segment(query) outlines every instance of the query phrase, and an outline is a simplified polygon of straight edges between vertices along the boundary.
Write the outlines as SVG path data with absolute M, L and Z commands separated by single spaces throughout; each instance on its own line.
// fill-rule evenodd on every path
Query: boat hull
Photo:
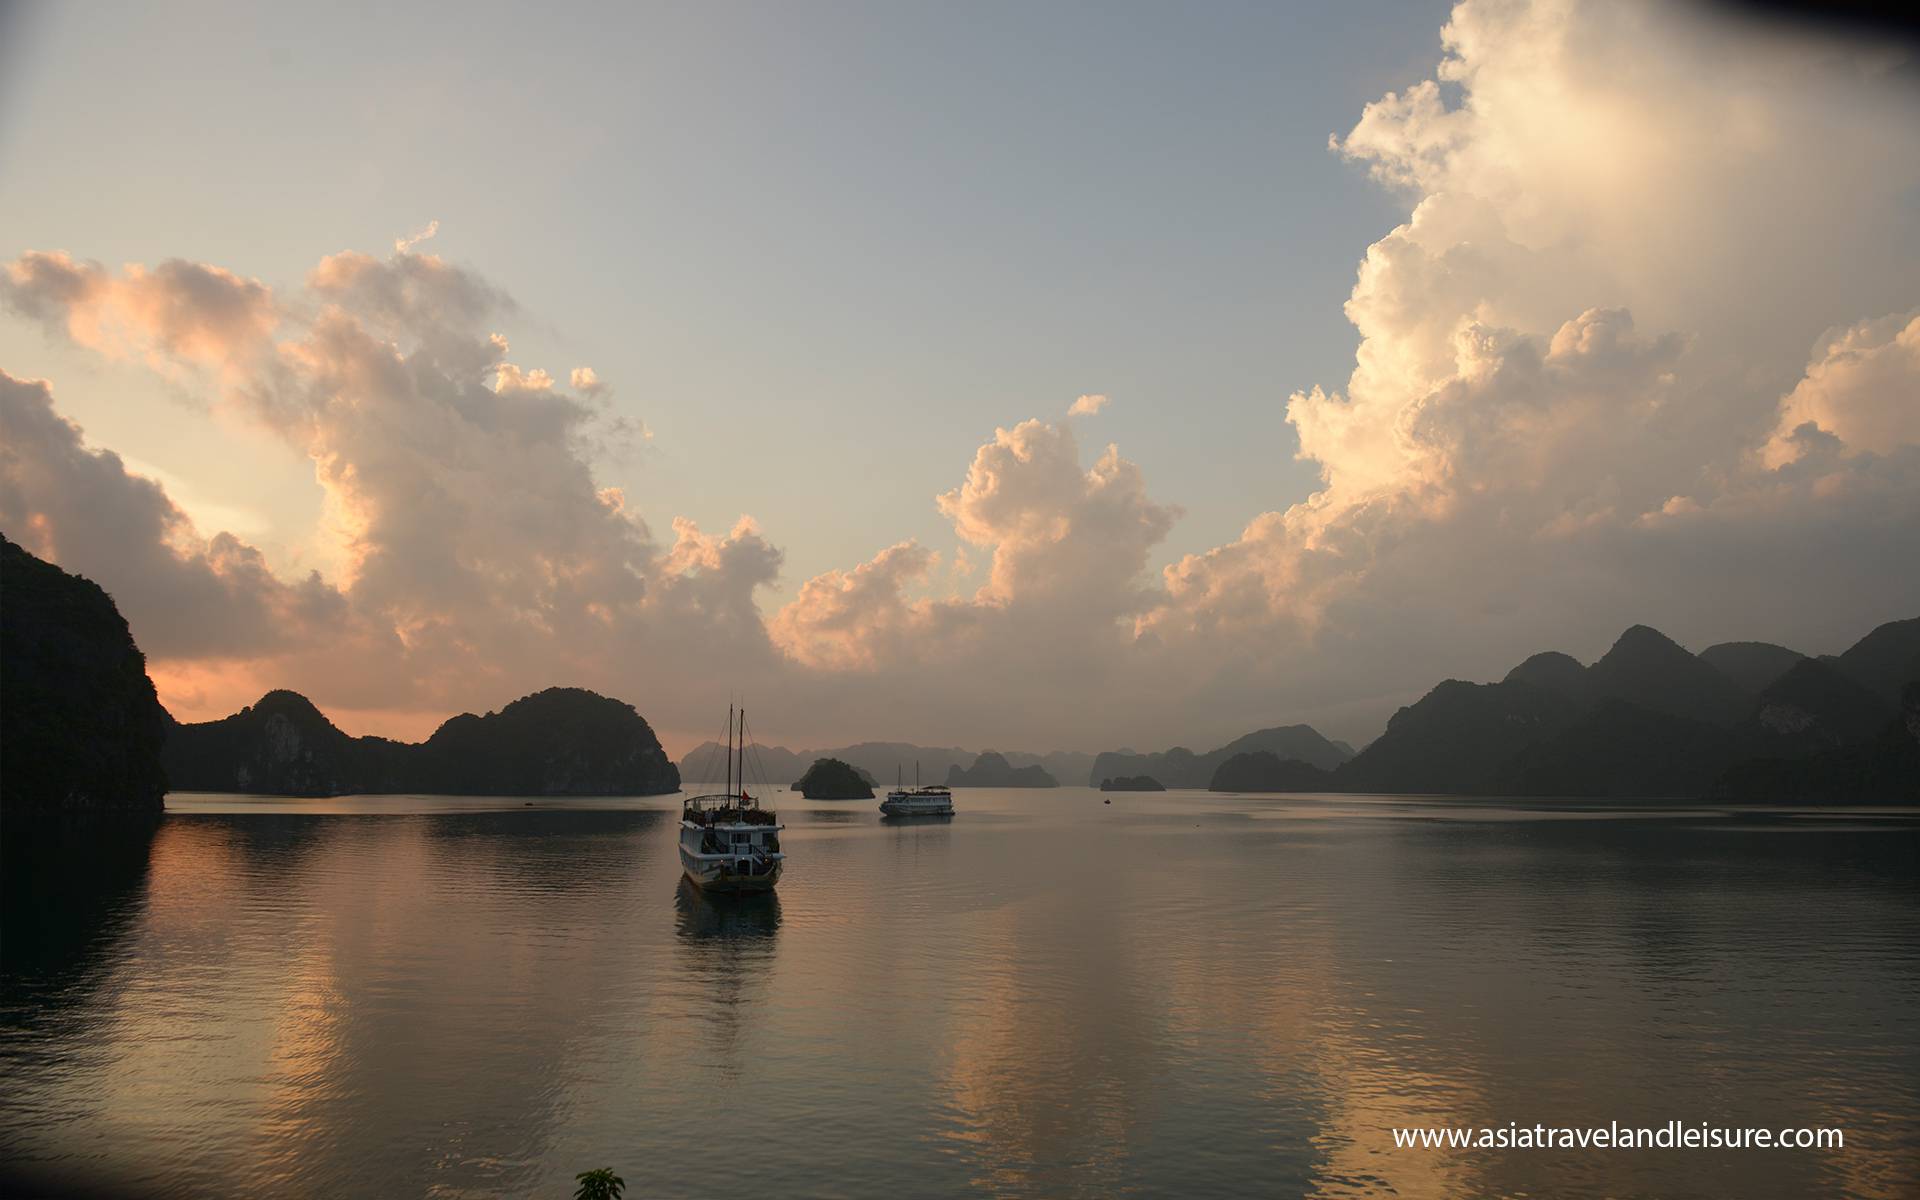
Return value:
M 943 807 L 926 807 L 896 804 L 889 801 L 881 804 L 878 808 L 883 815 L 893 818 L 951 818 L 954 814 L 954 809 L 950 805 Z
M 747 893 L 772 891 L 783 873 L 784 861 L 776 858 L 763 871 L 743 872 L 733 869 L 732 860 L 728 858 L 695 854 L 682 847 L 680 855 L 684 876 L 703 891 L 718 893 Z

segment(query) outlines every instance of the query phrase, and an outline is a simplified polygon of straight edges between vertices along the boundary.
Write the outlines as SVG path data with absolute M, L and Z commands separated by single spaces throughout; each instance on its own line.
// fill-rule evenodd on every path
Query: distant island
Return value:
M 0 811 L 8 816 L 100 810 L 158 815 L 168 786 L 160 757 L 170 721 L 146 672 L 145 660 L 112 599 L 96 584 L 43 561 L 0 534 L 0 792 Z
M 979 754 L 972 766 L 964 769 L 956 765 L 949 768 L 946 784 L 950 787 L 1051 788 L 1059 786 L 1057 781 L 1043 768 L 1037 765 L 1013 767 L 1003 755 L 990 751 Z
M 495 714 L 461 714 L 443 723 L 425 743 L 411 744 L 375 737 L 352 737 L 337 728 L 305 697 L 285 689 L 267 693 L 258 703 L 219 721 L 175 726 L 162 754 L 170 784 L 176 790 L 310 796 L 374 793 L 559 796 L 664 794 L 679 790 L 679 776 L 647 722 L 628 704 L 583 689 L 553 688 L 514 701 Z
M 870 799 L 874 797 L 873 779 L 844 761 L 831 758 L 821 758 L 814 761 L 802 777 L 792 785 L 808 799 Z
M 1167 790 L 1159 781 L 1147 775 L 1108 778 L 1100 781 L 1099 789 L 1104 792 L 1156 792 Z

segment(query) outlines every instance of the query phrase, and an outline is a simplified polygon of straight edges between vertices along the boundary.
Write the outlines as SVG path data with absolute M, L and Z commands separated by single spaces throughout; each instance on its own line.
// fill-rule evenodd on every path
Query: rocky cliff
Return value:
M 169 720 L 145 671 L 145 660 L 111 598 L 96 583 L 64 572 L 0 535 L 0 808 L 10 815 L 81 810 L 122 810 L 158 814 L 167 788 L 160 756 Z

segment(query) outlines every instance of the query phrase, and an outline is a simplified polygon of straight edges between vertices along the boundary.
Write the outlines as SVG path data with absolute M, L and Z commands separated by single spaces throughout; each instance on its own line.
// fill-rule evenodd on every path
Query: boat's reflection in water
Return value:
M 781 906 L 777 892 L 708 894 L 682 876 L 675 893 L 676 933 L 682 978 L 696 990 L 697 1000 L 691 1014 L 700 1030 L 701 1066 L 732 1080 L 741 1077 L 758 1050 L 752 1014 L 766 999 L 781 919 Z
M 683 943 L 699 943 L 770 939 L 777 933 L 782 918 L 778 892 L 738 893 L 707 893 L 682 875 L 675 892 L 676 932 Z

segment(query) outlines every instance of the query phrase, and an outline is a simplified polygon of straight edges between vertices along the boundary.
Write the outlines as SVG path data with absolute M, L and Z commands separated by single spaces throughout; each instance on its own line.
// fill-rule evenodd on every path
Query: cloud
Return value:
M 665 721 L 692 725 L 734 678 L 821 738 L 896 735 L 1030 746 L 1224 739 L 1255 725 L 1336 713 L 1331 733 L 1365 737 L 1396 706 L 1442 675 L 1496 676 L 1533 649 L 1597 652 L 1626 624 L 1647 620 L 1685 639 L 1760 636 L 1829 651 L 1920 595 L 1919 522 L 1920 243 L 1910 205 L 1920 188 L 1920 124 L 1888 58 L 1838 39 L 1794 39 L 1721 25 L 1682 5 L 1467 0 L 1452 12 L 1434 75 L 1369 104 L 1332 150 L 1406 203 L 1405 218 L 1365 249 L 1344 308 L 1360 339 L 1350 374 L 1279 397 L 1298 445 L 1276 444 L 1318 468 L 1311 495 L 1268 494 L 1248 479 L 1249 519 L 1238 537 L 1152 569 L 1179 517 L 1113 444 L 1083 454 L 1069 421 L 1030 420 L 994 431 L 933 505 L 952 525 L 956 555 L 881 531 L 872 558 L 807 578 L 771 617 L 758 606 L 783 564 L 780 549 L 748 518 L 717 535 L 677 518 L 665 543 L 592 466 L 622 430 L 599 375 L 582 366 L 560 376 L 509 357 L 513 301 L 488 281 L 406 243 L 391 257 L 332 254 L 285 298 L 231 271 L 177 260 L 115 272 L 59 254 L 26 254 L 0 274 L 0 304 L 62 336 L 180 377 L 205 377 L 227 408 L 310 457 L 346 571 L 333 580 L 276 581 L 238 540 L 202 539 L 162 489 L 85 445 L 32 384 L 12 394 L 19 439 L 1 517 L 96 573 L 158 637 L 163 669 L 206 696 L 212 619 L 190 612 L 202 588 L 231 623 L 252 680 L 310 688 L 323 702 L 440 712 L 566 680 L 642 698 Z M 881 676 L 926 682 L 906 713 Z M 112 497 L 113 521 L 79 510 L 90 488 Z M 1067 415 L 1098 413 L 1106 398 L 1088 394 Z
M 1304 388 L 1286 402 L 1300 456 L 1320 468 L 1314 494 L 1254 516 L 1235 541 L 1178 557 L 1157 587 L 1125 581 L 1138 539 L 1085 537 L 1077 545 L 1122 547 L 1076 601 L 1122 593 L 1127 600 L 1057 624 L 1058 642 L 1013 637 L 994 626 L 1088 567 L 1046 543 L 1073 501 L 1039 482 L 999 483 L 1006 461 L 1046 463 L 1049 447 L 985 446 L 965 487 L 940 498 L 964 542 L 997 547 L 964 659 L 975 674 L 1023 656 L 1035 681 L 1075 672 L 1110 724 L 1187 712 L 1228 730 L 1226 712 L 1388 711 L 1441 673 L 1499 674 L 1529 651 L 1557 643 L 1591 651 L 1634 620 L 1666 623 L 1682 636 L 1750 631 L 1825 647 L 1893 614 L 1920 583 L 1902 528 L 1920 519 L 1920 474 L 1913 451 L 1912 318 L 1863 315 L 1911 308 L 1917 242 L 1907 201 L 1920 185 L 1920 137 L 1903 86 L 1880 57 L 1843 42 L 1752 36 L 1670 5 L 1466 2 L 1453 11 L 1437 76 L 1373 103 L 1333 149 L 1408 200 L 1408 218 L 1367 250 L 1345 309 L 1362 340 L 1344 389 Z M 951 610 L 901 607 L 875 563 L 871 577 L 818 596 L 885 619 L 844 619 L 833 660 L 876 670 L 946 654 L 927 629 L 902 637 L 899 626 Z M 1795 349 L 1838 323 L 1810 360 Z
M 988 578 L 977 596 L 981 601 L 1003 604 L 1049 601 L 1084 605 L 1082 616 L 1095 619 L 1129 612 L 1145 603 L 1148 596 L 1135 584 L 1151 548 L 1165 538 L 1179 510 L 1150 501 L 1140 469 L 1110 444 L 1090 468 L 1081 468 L 1076 440 L 1068 427 L 1029 419 L 1010 430 L 998 429 L 992 441 L 980 447 L 962 485 L 939 496 L 936 502 L 964 542 L 992 552 Z
M 182 367 L 246 371 L 267 347 L 280 316 L 269 288 L 216 267 L 171 258 L 152 270 L 135 263 L 117 277 L 97 263 L 77 261 L 61 252 L 30 252 L 11 263 L 0 276 L 0 306 L 37 321 L 81 345 L 115 358 L 139 356 L 156 368 L 173 375 Z
M 1375 620 L 1397 560 L 1435 563 L 1435 582 L 1469 577 L 1479 592 L 1509 588 L 1518 602 L 1566 566 L 1561 549 L 1570 539 L 1626 575 L 1557 618 L 1576 626 L 1629 618 L 1621 593 L 1734 600 L 1721 576 L 1681 565 L 1685 581 L 1651 576 L 1629 533 L 1649 513 L 1673 518 L 1698 509 L 1760 514 L 1754 499 L 1780 487 L 1748 462 L 1773 425 L 1779 396 L 1807 371 L 1782 420 L 1843 423 L 1866 447 L 1883 450 L 1907 435 L 1891 379 L 1907 370 L 1893 325 L 1856 326 L 1811 366 L 1781 351 L 1873 298 L 1912 289 L 1883 251 L 1914 240 L 1899 199 L 1914 187 L 1920 144 L 1897 84 L 1846 44 L 1751 38 L 1671 8 L 1639 5 L 1467 3 L 1454 9 L 1437 78 L 1374 102 L 1335 149 L 1411 200 L 1409 220 L 1368 249 L 1346 311 L 1363 337 L 1346 391 L 1303 390 L 1287 406 L 1303 457 L 1319 464 L 1324 486 L 1309 499 L 1255 518 L 1237 542 L 1185 558 L 1168 570 L 1169 603 L 1142 623 L 1165 638 L 1268 626 L 1282 646 L 1335 622 Z M 1478 624 L 1465 594 L 1417 619 L 1434 635 Z M 1725 538 L 1725 528 L 1702 521 L 1697 536 Z M 1839 395 L 1857 377 L 1864 396 Z
M 435 237 L 438 233 L 439 223 L 437 219 L 431 219 L 426 226 L 412 234 L 396 238 L 394 244 L 395 254 L 405 254 L 411 252 L 416 246 Z
M 31 551 L 110 586 L 144 650 L 157 657 L 236 659 L 275 653 L 302 642 L 346 633 L 344 598 L 316 575 L 288 584 L 273 576 L 257 550 L 226 531 L 205 538 L 156 481 L 128 471 L 115 453 L 86 446 L 81 429 L 55 413 L 51 389 L 44 381 L 20 380 L 0 370 L 0 526 Z
M 776 644 L 805 666 L 840 671 L 873 669 L 912 653 L 910 642 L 932 628 L 936 613 L 932 601 L 910 602 L 905 589 L 928 578 L 935 556 L 912 540 L 889 547 L 849 571 L 832 570 L 805 581 L 794 600 L 777 612 L 772 621 L 771 632 Z
M 1088 647 L 1116 648 L 1132 616 L 1156 601 L 1146 569 L 1148 554 L 1171 529 L 1178 510 L 1150 500 L 1140 471 L 1110 444 L 1090 468 L 1083 466 L 1071 428 L 1031 419 L 996 435 L 978 449 L 963 483 L 935 499 L 962 542 L 990 555 L 985 580 L 970 597 L 907 599 L 907 588 L 929 579 L 935 556 L 913 542 L 898 543 L 850 571 L 830 571 L 807 581 L 771 623 L 775 643 L 803 665 L 838 670 L 868 670 L 902 660 L 978 662 L 981 654 L 1022 656 L 1050 645 L 1053 656 Z
M 124 473 L 118 459 L 82 448 L 78 429 L 54 415 L 45 387 L 12 381 L 7 387 L 9 447 L 5 519 L 30 545 L 96 577 L 125 605 L 144 646 L 164 664 L 209 657 L 252 660 L 249 675 L 311 688 L 324 703 L 458 709 L 481 687 L 514 694 L 558 677 L 620 690 L 624 668 L 639 660 L 684 667 L 768 660 L 772 654 L 753 594 L 776 579 L 780 555 L 748 520 L 719 537 L 678 521 L 672 546 L 657 546 L 645 522 L 594 480 L 590 462 L 602 423 L 591 372 L 579 378 L 587 399 L 561 388 L 545 370 L 516 366 L 490 324 L 514 313 L 510 299 L 483 281 L 434 257 L 403 252 L 383 261 L 351 252 L 322 259 L 292 303 L 221 269 L 172 261 L 153 271 L 132 265 L 119 275 L 57 255 L 28 255 L 6 268 L 8 306 L 106 354 L 134 349 L 163 372 L 206 366 L 221 382 L 221 404 L 305 453 L 323 490 L 327 529 L 347 567 L 337 579 L 288 586 L 274 579 L 256 550 L 224 534 L 205 544 L 159 485 Z M 337 664 L 294 667 L 287 654 L 325 654 L 316 617 L 335 619 Z
M 1778 467 L 1807 453 L 1807 440 L 1799 433 L 1806 426 L 1833 437 L 1850 452 L 1892 453 L 1900 448 L 1920 445 L 1920 310 L 1856 324 L 1831 336 L 1816 352 L 1804 377 L 1781 404 L 1779 422 L 1763 453 L 1768 465 Z

